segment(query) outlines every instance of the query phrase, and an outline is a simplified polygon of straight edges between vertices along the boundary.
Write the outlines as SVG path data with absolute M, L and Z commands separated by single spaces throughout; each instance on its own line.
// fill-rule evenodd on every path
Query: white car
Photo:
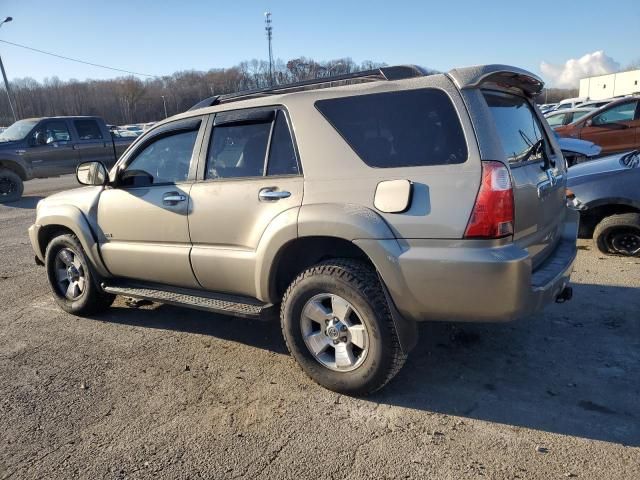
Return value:
M 562 100 L 558 104 L 553 110 L 562 110 L 571 108 L 575 108 L 589 100 L 588 98 L 574 97 L 575 98 L 570 98 Z

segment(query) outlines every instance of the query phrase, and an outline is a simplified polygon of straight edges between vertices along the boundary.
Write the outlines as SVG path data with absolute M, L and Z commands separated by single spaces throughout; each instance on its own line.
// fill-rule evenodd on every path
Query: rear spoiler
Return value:
M 447 74 L 459 89 L 466 89 L 477 88 L 486 84 L 493 84 L 504 87 L 513 88 L 520 90 L 529 97 L 533 97 L 541 93 L 544 86 L 543 80 L 536 75 L 520 68 L 504 65 L 490 64 L 492 65 L 485 65 L 452 69 Z

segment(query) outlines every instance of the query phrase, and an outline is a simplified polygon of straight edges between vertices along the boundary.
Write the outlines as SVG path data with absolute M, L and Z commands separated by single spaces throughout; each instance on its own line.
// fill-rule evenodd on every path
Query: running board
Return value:
M 195 290 L 166 287 L 165 288 L 124 284 L 110 285 L 103 283 L 102 287 L 105 292 L 137 299 L 149 300 L 154 302 L 197 309 L 217 313 L 255 319 L 266 319 L 264 314 L 270 310 L 269 305 L 250 298 L 223 294 L 214 294 L 207 292 Z

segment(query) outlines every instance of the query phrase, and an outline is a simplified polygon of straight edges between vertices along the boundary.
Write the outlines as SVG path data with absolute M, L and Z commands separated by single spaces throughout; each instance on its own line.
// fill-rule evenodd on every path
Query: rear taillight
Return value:
M 513 234 L 514 212 L 513 190 L 509 171 L 504 164 L 494 161 L 482 161 L 482 180 L 472 213 L 465 232 L 465 238 L 499 238 Z

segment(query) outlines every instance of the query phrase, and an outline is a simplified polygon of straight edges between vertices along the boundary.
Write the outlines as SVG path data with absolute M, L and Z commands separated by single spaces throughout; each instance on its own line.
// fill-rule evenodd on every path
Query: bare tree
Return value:
M 12 79 L 12 92 L 16 99 L 20 118 L 60 115 L 98 115 L 104 117 L 109 123 L 120 124 L 152 121 L 164 118 L 163 95 L 166 101 L 168 114 L 173 115 L 187 109 L 204 98 L 212 96 L 269 86 L 268 61 L 253 59 L 227 69 L 216 68 L 205 72 L 192 70 L 176 72 L 169 76 L 141 80 L 135 77 L 122 77 L 109 80 L 63 81 L 54 76 L 39 82 L 31 78 Z M 277 58 L 274 67 L 274 82 L 278 85 L 315 78 L 334 76 L 379 67 L 385 64 L 368 61 L 358 64 L 348 57 L 319 62 L 304 56 L 286 61 Z M 13 121 L 5 91 L 0 90 L 0 125 L 8 125 Z

